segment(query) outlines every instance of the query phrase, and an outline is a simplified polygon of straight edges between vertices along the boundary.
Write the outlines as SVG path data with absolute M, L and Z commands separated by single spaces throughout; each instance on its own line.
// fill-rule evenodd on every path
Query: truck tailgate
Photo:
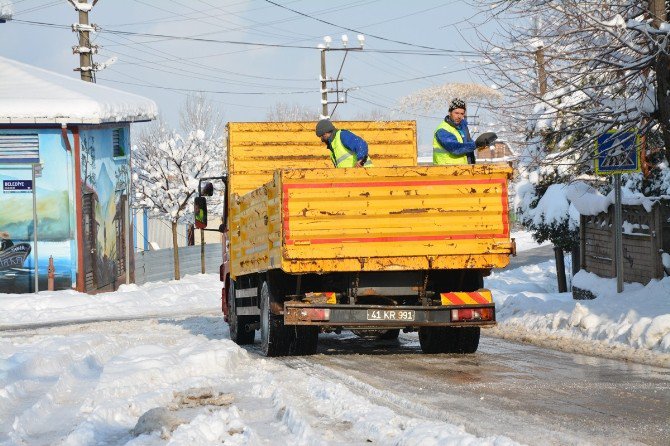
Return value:
M 513 170 L 506 164 L 348 169 L 314 169 L 284 170 L 276 173 L 274 182 L 281 190 L 281 221 L 282 269 L 287 272 L 375 271 L 438 268 L 445 269 L 505 267 L 513 248 L 510 242 L 507 184 Z

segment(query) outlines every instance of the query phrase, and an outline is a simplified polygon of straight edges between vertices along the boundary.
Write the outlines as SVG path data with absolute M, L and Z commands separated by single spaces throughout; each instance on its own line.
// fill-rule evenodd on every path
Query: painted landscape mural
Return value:
M 74 235 L 73 196 L 74 184 L 72 156 L 63 146 L 60 130 L 39 130 L 38 135 L 40 160 L 43 172 L 32 182 L 32 167 L 28 164 L 0 164 L 0 229 L 0 292 L 13 293 L 34 292 L 35 251 L 37 251 L 37 263 L 39 274 L 39 289 L 46 290 L 49 258 L 53 258 L 55 272 L 54 277 L 55 290 L 71 288 L 76 279 L 76 244 Z M 36 192 L 37 233 L 38 238 L 37 249 L 34 244 L 34 227 L 32 190 L 34 185 Z M 22 133 L 19 131 L 1 130 L 0 136 Z
M 129 174 L 129 126 L 100 128 L 81 132 L 81 158 L 84 236 L 84 263 L 86 287 L 88 291 L 115 289 L 115 280 L 125 274 L 125 231 L 126 217 L 123 209 L 128 196 Z

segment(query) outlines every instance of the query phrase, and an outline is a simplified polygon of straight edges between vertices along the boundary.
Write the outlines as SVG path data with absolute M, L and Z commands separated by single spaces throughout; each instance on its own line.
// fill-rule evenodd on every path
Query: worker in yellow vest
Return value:
M 329 119 L 321 119 L 316 126 L 316 134 L 326 145 L 330 153 L 331 159 L 335 167 L 339 168 L 362 167 L 371 167 L 372 163 L 368 155 L 368 145 L 362 138 L 347 130 L 338 130 Z
M 466 110 L 466 105 L 464 101 L 458 98 L 454 98 L 449 105 L 449 113 L 444 119 L 434 132 L 433 145 L 433 165 L 475 164 L 475 143 L 471 138 L 465 116 Z

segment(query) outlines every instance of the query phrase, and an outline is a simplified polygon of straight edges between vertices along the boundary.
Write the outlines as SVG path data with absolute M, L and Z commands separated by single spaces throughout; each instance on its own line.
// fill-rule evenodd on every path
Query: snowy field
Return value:
M 154 445 L 265 444 L 343 445 L 354 444 L 440 445 L 447 444 L 498 445 L 517 444 L 503 436 L 479 437 L 465 431 L 464 427 L 400 413 L 360 395 L 334 380 L 313 377 L 304 371 L 275 360 L 261 358 L 230 341 L 227 328 L 220 316 L 220 283 L 217 275 L 194 275 L 177 282 L 124 286 L 119 291 L 93 296 L 67 291 L 17 295 L 0 294 L 0 325 L 4 331 L 0 341 L 0 445 L 41 444 L 83 445 L 98 444 Z M 619 358 L 666 367 L 670 367 L 670 277 L 646 285 L 626 284 L 625 292 L 617 296 L 615 282 L 580 273 L 573 282 L 595 291 L 598 297 L 590 301 L 574 301 L 569 293 L 557 293 L 553 260 L 542 264 L 495 272 L 484 283 L 495 295 L 499 325 L 482 333 L 590 355 Z M 416 334 L 401 335 L 401 342 L 417 343 Z

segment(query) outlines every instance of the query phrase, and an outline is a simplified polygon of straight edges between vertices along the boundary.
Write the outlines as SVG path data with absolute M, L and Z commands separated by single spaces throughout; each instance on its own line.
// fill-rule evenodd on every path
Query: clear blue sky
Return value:
M 98 63 L 117 55 L 118 61 L 108 69 L 98 73 L 98 83 L 145 96 L 156 101 L 162 114 L 169 123 L 177 125 L 177 113 L 189 89 L 207 91 L 226 121 L 263 121 L 269 108 L 278 102 L 306 105 L 320 112 L 320 54 L 316 47 L 327 34 L 333 37 L 332 48 L 342 47 L 340 36 L 345 33 L 349 35 L 349 46 L 357 46 L 356 30 L 366 35 L 365 50 L 349 52 L 341 73 L 344 88 L 360 88 L 350 91 L 348 103 L 339 105 L 333 119 L 355 119 L 373 110 L 393 110 L 400 98 L 421 89 L 450 82 L 482 82 L 467 68 L 472 68 L 474 57 L 448 51 L 472 51 L 468 41 L 475 47 L 478 39 L 472 27 L 485 19 L 464 1 L 340 0 L 275 0 L 281 7 L 264 0 L 99 0 L 89 15 L 91 22 L 100 25 L 104 31 L 96 34 L 93 41 L 102 47 L 94 59 Z M 29 21 L 68 26 L 77 21 L 77 13 L 66 0 L 13 0 L 14 20 L 0 25 L 0 55 L 75 77 L 80 75 L 71 69 L 79 64 L 71 49 L 77 42 L 76 34 L 66 28 L 24 23 Z M 396 114 L 395 119 L 418 119 L 421 143 L 428 145 L 433 128 L 446 113 L 446 109 L 414 115 Z M 327 74 L 334 77 L 340 68 L 343 52 L 332 51 L 327 54 Z M 217 42 L 180 40 L 173 38 L 117 34 L 110 31 L 193 37 Z M 311 48 L 295 48 L 240 45 L 231 41 Z

